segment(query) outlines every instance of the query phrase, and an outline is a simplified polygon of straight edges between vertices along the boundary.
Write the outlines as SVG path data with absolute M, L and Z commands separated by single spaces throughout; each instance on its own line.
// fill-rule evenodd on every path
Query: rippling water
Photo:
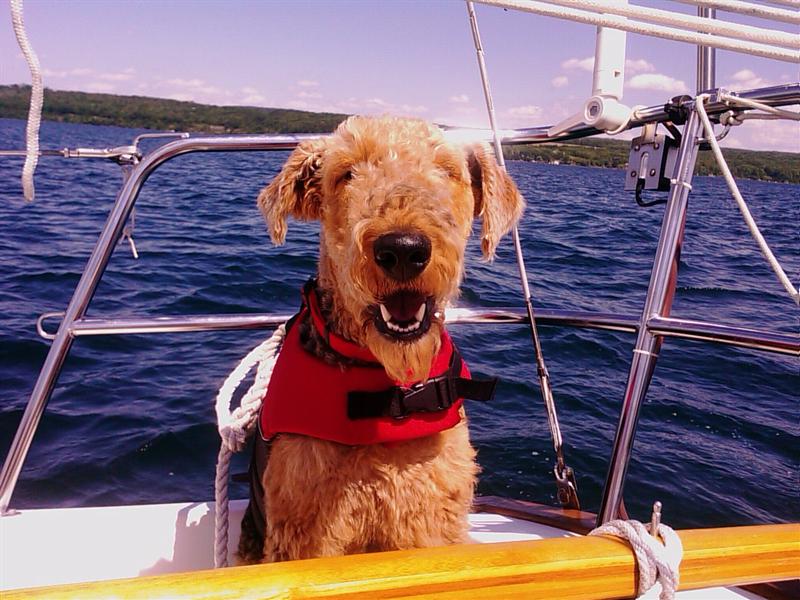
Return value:
M 211 499 L 218 442 L 212 403 L 219 385 L 241 357 L 269 333 L 261 331 L 81 338 L 76 341 L 39 429 L 12 502 L 15 507 L 75 506 Z M 656 498 L 665 504 L 665 520 L 676 527 L 799 520 L 798 408 L 799 364 L 795 358 L 671 339 L 665 342 L 641 419 L 626 488 L 626 504 L 633 515 L 644 520 Z M 318 229 L 314 224 L 292 224 L 285 247 L 272 248 L 254 203 L 258 190 L 277 172 L 287 153 L 185 155 L 168 163 L 149 179 L 137 204 L 135 237 L 141 257 L 134 261 L 126 244 L 117 249 L 88 313 L 94 316 L 295 311 L 300 285 L 314 272 Z M 0 170 L 0 453 L 5 455 L 49 345 L 34 333 L 38 314 L 65 309 L 114 198 L 121 176 L 118 166 L 99 161 L 43 159 L 37 175 L 37 201 L 23 205 L 19 180 L 21 160 L 3 159 Z M 513 162 L 509 167 L 529 203 L 521 234 L 537 307 L 638 314 L 643 302 L 663 208 L 641 209 L 622 190 L 622 171 Z M 479 327 L 461 325 L 450 328 L 474 372 L 502 378 L 494 403 L 469 406 L 473 436 L 483 470 L 479 492 L 554 503 L 553 455 L 526 328 L 511 325 Z M 756 249 L 721 179 L 695 178 L 673 315 L 799 333 L 798 312 Z M 575 468 L 584 509 L 597 510 L 634 340 L 630 334 L 546 327 L 541 332 L 565 439 L 568 463 Z M 797 226 L 799 186 L 744 181 L 740 184 L 755 216 L 793 281 L 800 279 Z M 461 302 L 465 306 L 521 306 L 511 244 L 504 243 L 494 264 L 482 263 L 473 240 Z M 120 128 L 44 123 L 42 147 L 113 146 L 128 143 L 137 132 Z M 24 122 L 0 118 L 0 147 L 22 147 Z M 234 470 L 245 470 L 247 455 L 238 458 Z M 231 495 L 244 497 L 246 490 L 237 483 Z

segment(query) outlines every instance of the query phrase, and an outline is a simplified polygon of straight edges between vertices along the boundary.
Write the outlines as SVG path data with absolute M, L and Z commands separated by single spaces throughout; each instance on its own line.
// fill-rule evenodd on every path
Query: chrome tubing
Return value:
M 72 323 L 71 334 L 75 337 L 113 335 L 273 329 L 292 317 L 288 314 L 252 313 L 231 315 L 225 314 L 122 318 L 83 318 Z M 686 319 L 653 317 L 647 323 L 647 328 L 654 336 L 671 337 L 716 343 L 800 357 L 800 336 Z M 570 327 L 634 333 L 638 332 L 639 320 L 633 316 L 577 311 L 551 310 L 538 310 L 536 321 L 545 326 Z M 448 325 L 469 324 L 528 324 L 527 311 L 514 307 L 497 307 L 493 308 L 449 308 L 445 320 Z M 54 339 L 56 335 L 48 333 L 38 326 L 40 336 L 46 339 Z M 62 318 L 64 313 L 48 313 L 39 318 Z
M 161 164 L 182 154 L 198 151 L 238 151 L 291 149 L 304 139 L 319 136 L 278 136 L 203 137 L 183 139 L 168 143 L 156 149 L 132 167 L 126 167 L 126 178 L 70 301 L 24 412 L 0 474 L 0 516 L 8 514 L 10 499 L 42 415 L 54 389 L 57 379 L 74 339 L 72 331 L 73 324 L 84 316 L 143 184 L 152 172 Z
M 207 136 L 176 140 L 154 150 L 133 166 L 124 166 L 126 178 L 71 299 L 35 385 L 0 473 L 0 515 L 8 514 L 10 500 L 34 435 L 68 353 L 82 323 L 89 325 L 92 320 L 84 320 L 84 315 L 121 234 L 142 186 L 151 173 L 163 163 L 182 154 L 201 151 L 249 151 L 290 150 L 304 140 L 320 138 L 316 133 L 291 135 Z M 740 92 L 735 95 L 779 106 L 800 103 L 800 82 L 784 85 Z M 547 128 L 534 128 L 507 132 L 501 143 L 510 144 L 571 139 L 601 133 L 591 128 L 574 131 L 552 138 L 547 136 Z M 650 315 L 646 313 L 638 326 L 609 319 L 610 325 L 599 328 L 626 331 L 639 330 L 639 336 L 651 337 L 657 344 L 660 337 L 647 331 L 647 316 L 668 317 L 667 313 Z M 639 110 L 631 128 L 645 123 L 667 121 L 670 117 L 663 105 Z M 682 203 L 685 216 L 685 200 L 673 200 L 673 196 L 679 196 L 684 192 L 674 184 L 667 208 L 668 215 L 672 205 Z M 713 102 L 706 107 L 710 116 L 729 109 L 723 102 Z M 621 475 L 614 475 L 616 488 L 624 478 L 631 441 L 628 445 Z M 696 138 L 697 117 L 692 111 L 691 128 L 687 125 L 685 134 Z M 696 157 L 696 151 L 687 151 L 682 147 L 679 157 L 679 167 L 689 158 L 684 155 L 692 153 L 691 164 Z M 635 429 L 635 416 L 632 426 L 624 414 L 620 424 L 620 432 L 625 421 L 625 431 Z M 770 343 L 759 343 L 754 345 L 743 343 L 737 345 L 775 350 Z M 543 310 L 539 320 L 549 325 L 548 312 Z M 480 130 L 469 130 L 468 134 L 474 138 L 482 134 Z M 655 271 L 651 277 L 651 294 L 656 275 Z M 793 342 L 784 340 L 783 344 L 793 348 Z M 488 316 L 490 322 L 498 322 L 496 317 Z M 488 140 L 492 132 L 483 132 Z M 472 322 L 466 317 L 460 322 Z M 678 335 L 664 331 L 663 335 Z M 692 180 L 690 172 L 686 181 Z M 619 498 L 619 490 L 613 493 Z M 633 366 L 630 377 L 634 376 Z
M 742 328 L 671 317 L 651 317 L 647 323 L 647 328 L 655 336 L 680 338 L 708 342 L 713 342 L 745 348 L 778 353 L 796 357 L 800 357 L 800 337 L 796 335 L 762 331 L 749 328 Z
M 272 329 L 290 319 L 292 314 L 251 313 L 230 315 L 226 314 L 121 318 L 84 318 L 74 321 L 70 333 L 75 337 L 113 335 L 196 332 L 230 330 Z M 611 314 L 568 311 L 542 310 L 540 315 L 537 311 L 537 320 L 546 325 L 567 326 L 636 333 L 638 324 L 636 318 Z M 449 308 L 445 320 L 447 324 L 528 324 L 529 320 L 526 310 L 510 307 L 493 308 Z M 36 328 L 43 339 L 54 339 L 56 335 L 47 333 L 41 325 Z M 47 313 L 39 319 L 56 318 L 63 317 L 63 313 Z
M 716 48 L 705 46 L 697 46 L 697 62 L 696 85 L 696 93 L 698 94 L 712 90 L 716 87 L 715 81 L 716 69 Z M 716 19 L 716 9 L 707 7 L 697 6 L 697 15 L 703 18 Z
M 597 523 L 601 525 L 618 517 L 623 497 L 623 489 L 639 416 L 654 370 L 662 340 L 647 328 L 647 323 L 654 317 L 668 317 L 676 287 L 680 252 L 683 238 L 689 195 L 702 127 L 698 114 L 693 108 L 684 130 L 663 221 L 637 337 L 611 456 Z
M 564 141 L 603 134 L 604 132 L 588 126 L 578 126 L 556 136 L 547 135 L 551 126 L 500 130 L 502 145 L 510 145 L 544 143 L 556 141 Z M 738 97 L 757 101 L 777 107 L 791 105 L 800 103 L 800 81 L 771 87 L 731 92 Z M 633 129 L 649 123 L 658 123 L 670 121 L 673 117 L 663 103 L 637 110 L 627 129 Z M 470 130 L 445 127 L 447 133 L 457 139 L 461 138 L 491 142 L 492 138 L 491 130 L 478 129 Z M 731 109 L 725 102 L 714 101 L 705 106 L 709 116 L 714 117 Z
M 213 136 L 193 137 L 185 140 L 194 145 L 204 141 L 207 146 L 183 151 L 211 150 L 291 150 L 302 140 L 319 138 L 323 134 L 298 134 L 281 136 L 261 135 Z M 592 127 L 578 126 L 555 137 L 547 134 L 553 125 L 542 126 L 499 131 L 502 145 L 534 144 L 583 138 L 606 133 Z M 757 101 L 778 107 L 792 105 L 800 103 L 800 81 L 771 87 L 730 92 L 739 97 Z M 670 121 L 672 117 L 663 103 L 637 110 L 627 129 L 632 129 L 646 124 Z M 66 158 L 111 158 L 118 155 L 118 149 L 64 149 L 58 150 L 42 150 L 40 156 L 60 156 Z M 438 124 L 453 141 L 463 140 L 492 142 L 494 133 L 489 129 L 475 129 L 457 128 Z M 711 118 L 731 109 L 725 102 L 711 102 L 705 108 Z M 0 156 L 25 156 L 25 150 L 0 150 Z M 249 147 L 234 147 L 242 144 Z

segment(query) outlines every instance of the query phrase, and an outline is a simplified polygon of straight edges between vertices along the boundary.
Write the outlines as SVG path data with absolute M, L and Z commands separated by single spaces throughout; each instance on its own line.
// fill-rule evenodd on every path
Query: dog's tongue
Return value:
M 391 315 L 393 320 L 399 322 L 406 322 L 414 320 L 416 314 L 420 307 L 425 301 L 425 296 L 416 292 L 406 291 L 402 291 L 394 294 L 385 299 L 384 305 Z

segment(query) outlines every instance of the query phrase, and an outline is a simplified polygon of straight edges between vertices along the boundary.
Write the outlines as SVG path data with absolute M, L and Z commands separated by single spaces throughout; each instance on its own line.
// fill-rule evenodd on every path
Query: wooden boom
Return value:
M 575 537 L 527 541 L 453 546 L 336 557 L 110 581 L 5 591 L 2 596 L 5 600 L 22 598 L 57 599 L 133 598 L 240 599 L 255 598 L 305 599 L 448 598 L 462 600 L 472 598 L 527 598 L 595 599 L 635 597 L 638 580 L 633 554 L 627 544 L 613 537 Z M 679 532 L 685 550 L 680 570 L 680 590 L 794 579 L 800 576 L 800 523 L 688 530 Z

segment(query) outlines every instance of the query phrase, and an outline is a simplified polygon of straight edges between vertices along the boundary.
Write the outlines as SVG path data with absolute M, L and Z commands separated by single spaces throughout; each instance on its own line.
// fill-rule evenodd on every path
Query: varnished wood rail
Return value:
M 105 598 L 155 599 L 159 598 L 212 599 L 331 599 L 434 598 L 451 599 L 492 598 L 521 598 L 600 599 L 633 597 L 638 583 L 632 551 L 624 542 L 608 537 L 572 537 L 531 541 L 453 546 L 328 558 L 110 581 L 3 592 L 4 600 L 23 598 L 94 599 Z M 680 570 L 680 590 L 800 578 L 800 524 L 784 524 L 679 531 L 685 549 Z

